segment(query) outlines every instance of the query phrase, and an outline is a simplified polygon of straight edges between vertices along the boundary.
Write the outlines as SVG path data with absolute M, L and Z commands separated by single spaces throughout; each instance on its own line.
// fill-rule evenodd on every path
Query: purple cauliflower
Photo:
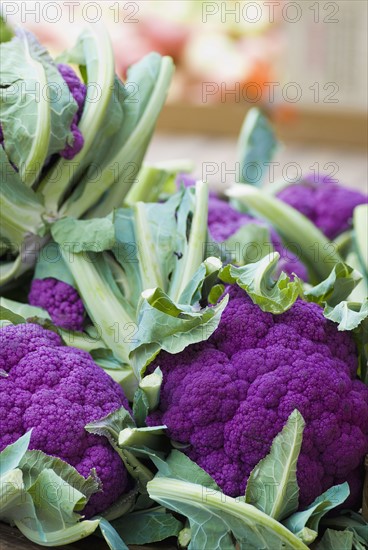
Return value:
M 161 351 L 150 370 L 160 366 L 163 376 L 159 409 L 148 417 L 148 425 L 167 425 L 170 438 L 189 446 L 183 451 L 210 474 L 225 493 L 232 496 L 244 494 L 248 476 L 257 463 L 269 452 L 273 439 L 282 429 L 292 411 L 298 408 L 306 423 L 301 452 L 298 462 L 297 477 L 300 488 L 300 507 L 305 507 L 324 491 L 336 484 L 348 481 L 351 489 L 350 505 L 359 504 L 362 486 L 362 463 L 368 448 L 368 388 L 356 378 L 357 360 L 355 345 L 349 333 L 337 331 L 336 325 L 324 318 L 321 307 L 298 299 L 291 309 L 280 315 L 262 312 L 238 286 L 232 286 L 227 290 L 230 299 L 217 329 L 207 341 L 190 346 L 181 353 L 173 355 Z
M 50 455 L 58 457 L 72 465 L 83 477 L 87 477 L 93 467 L 102 484 L 102 491 L 92 495 L 83 513 L 88 517 L 105 510 L 129 489 L 128 474 L 120 458 L 110 445 L 107 439 L 87 433 L 84 427 L 87 423 L 98 419 L 128 404 L 120 386 L 95 364 L 87 352 L 62 345 L 60 337 L 55 333 L 34 324 L 21 324 L 0 329 L 0 368 L 8 373 L 8 377 L 0 377 L 0 451 L 15 441 L 26 432 L 33 428 L 30 445 L 30 449 L 38 449 Z
M 208 226 L 210 234 L 214 240 L 220 243 L 225 241 L 245 225 L 251 223 L 267 227 L 264 222 L 247 214 L 240 212 L 234 208 L 226 201 L 221 199 L 214 193 L 210 193 L 208 208 Z M 270 232 L 272 248 L 280 254 L 280 260 L 278 264 L 278 274 L 283 271 L 290 276 L 294 273 L 303 280 L 308 280 L 308 273 L 306 268 L 296 255 L 283 246 L 280 238 L 271 227 Z M 195 179 L 187 174 L 180 174 L 177 179 L 177 185 L 183 184 L 187 187 L 195 185 Z
M 73 159 L 79 152 L 82 148 L 84 143 L 84 138 L 78 127 L 79 122 L 81 117 L 86 96 L 87 89 L 84 83 L 80 81 L 78 77 L 72 68 L 65 64 L 58 64 L 58 70 L 67 84 L 72 95 L 78 106 L 78 109 L 73 118 L 71 129 L 74 138 L 73 145 L 68 144 L 60 154 L 63 157 L 69 160 Z
M 70 285 L 64 282 L 51 277 L 43 279 L 33 279 L 30 291 L 28 298 L 31 305 L 43 308 L 49 313 L 53 322 L 60 327 L 68 330 L 83 331 L 85 311 L 83 303 L 76 289 Z
M 311 174 L 299 183 L 290 185 L 278 193 L 277 197 L 296 209 L 309 219 L 331 240 L 350 228 L 354 209 L 358 204 L 368 203 L 368 196 L 360 192 L 340 185 L 330 178 L 325 176 L 319 176 L 316 181 L 315 175 Z

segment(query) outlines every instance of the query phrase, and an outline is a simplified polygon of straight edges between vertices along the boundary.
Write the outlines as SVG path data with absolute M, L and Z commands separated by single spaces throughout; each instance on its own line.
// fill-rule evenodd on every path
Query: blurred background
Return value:
M 247 110 L 256 104 L 268 112 L 284 145 L 280 150 L 273 171 L 273 179 L 300 172 L 319 171 L 330 175 L 347 185 L 367 190 L 367 162 L 365 153 L 367 145 L 367 3 L 363 0 L 310 1 L 306 0 L 213 1 L 183 0 L 46 2 L 2 1 L 1 10 L 9 23 L 25 26 L 37 35 L 54 55 L 71 46 L 85 25 L 103 20 L 110 32 L 116 57 L 116 68 L 123 78 L 130 65 L 152 50 L 174 57 L 177 69 L 166 106 L 159 119 L 158 128 L 148 154 L 148 160 L 155 161 L 188 157 L 194 160 L 196 176 L 208 179 L 218 189 L 232 181 L 236 158 L 236 138 Z

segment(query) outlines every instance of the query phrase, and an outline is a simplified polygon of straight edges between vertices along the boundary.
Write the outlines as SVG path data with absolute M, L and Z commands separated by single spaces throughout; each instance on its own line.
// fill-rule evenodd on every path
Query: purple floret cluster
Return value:
M 86 478 L 94 467 L 102 485 L 102 491 L 92 495 L 83 513 L 88 517 L 105 510 L 119 498 L 129 487 L 128 474 L 120 458 L 110 445 L 106 438 L 87 433 L 84 427 L 87 423 L 101 418 L 123 406 L 127 408 L 128 404 L 120 386 L 98 366 L 94 362 L 87 352 L 62 345 L 60 336 L 33 323 L 2 328 L 0 332 L 0 369 L 7 371 L 8 377 L 0 377 L 0 451 L 33 428 L 30 445 L 30 449 L 38 449 L 50 455 L 58 457 L 75 467 L 78 472 Z
M 76 289 L 70 285 L 54 278 L 47 278 L 43 279 L 33 279 L 30 291 L 28 298 L 31 305 L 43 308 L 49 313 L 52 320 L 56 325 L 67 330 L 82 331 L 85 317 L 85 309 L 82 301 Z
M 278 197 L 285 202 L 299 211 L 313 222 L 330 240 L 334 238 L 351 227 L 354 208 L 360 204 L 368 203 L 368 196 L 358 191 L 344 187 L 338 184 L 332 179 L 326 176 L 319 176 L 317 179 L 313 173 L 312 175 L 307 176 L 301 183 L 290 185 L 278 193 Z
M 64 80 L 66 82 L 71 93 L 79 108 L 73 118 L 71 129 L 74 138 L 72 146 L 68 144 L 60 154 L 63 157 L 69 160 L 73 159 L 79 152 L 82 148 L 84 143 L 84 139 L 82 134 L 78 127 L 78 124 L 82 115 L 87 89 L 84 83 L 80 81 L 80 80 L 72 68 L 65 64 L 58 64 L 58 69 Z
M 294 409 L 298 409 L 306 422 L 301 452 L 297 467 L 297 477 L 300 489 L 300 507 L 305 507 L 329 487 L 346 481 L 350 483 L 351 497 L 345 506 L 358 505 L 361 498 L 363 459 L 368 450 L 368 388 L 356 378 L 357 360 L 355 345 L 350 334 L 337 331 L 336 325 L 324 318 L 322 309 L 318 305 L 298 300 L 291 309 L 280 315 L 262 312 L 238 286 L 232 286 L 228 290 L 230 300 L 223 314 L 218 328 L 207 341 L 189 347 L 179 354 L 160 353 L 150 370 L 160 366 L 164 376 L 159 409 L 148 418 L 149 425 L 167 425 L 170 438 L 188 446 L 184 452 L 210 474 L 226 494 L 236 496 L 244 494 L 248 478 L 255 465 L 269 452 L 272 441 L 281 430 Z

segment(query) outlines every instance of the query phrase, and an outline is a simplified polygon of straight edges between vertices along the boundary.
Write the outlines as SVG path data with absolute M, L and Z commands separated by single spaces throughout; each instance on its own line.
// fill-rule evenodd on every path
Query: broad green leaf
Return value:
M 185 190 L 183 197 L 177 212 L 177 223 L 178 227 L 177 236 L 177 241 L 175 251 L 176 264 L 170 282 L 169 294 L 173 301 L 179 302 L 183 302 L 182 296 L 204 259 L 205 245 L 207 238 L 208 193 L 208 187 L 206 183 L 199 180 L 194 188 L 192 187 Z M 188 221 L 190 221 L 190 230 L 189 237 L 187 237 L 188 227 Z
M 166 510 L 162 508 L 157 508 L 151 510 L 135 512 L 113 522 L 113 526 L 122 538 L 130 545 L 140 545 L 149 544 L 161 541 L 171 537 L 177 537 L 182 527 L 182 523 Z
M 265 179 L 265 174 L 268 169 L 268 165 L 273 158 L 279 144 L 274 131 L 270 123 L 263 113 L 258 108 L 252 108 L 245 117 L 240 133 L 237 147 L 240 166 L 239 182 L 250 183 L 260 188 Z
M 142 427 L 146 425 L 145 421 L 149 411 L 149 404 L 146 395 L 142 389 L 138 388 L 134 394 L 133 407 L 133 414 L 135 422 L 138 427 Z
M 180 303 L 185 304 L 193 304 L 198 303 L 207 304 L 209 296 L 218 279 L 218 275 L 222 265 L 221 259 L 212 256 L 205 259 L 194 274 L 182 293 L 180 297 Z M 217 301 L 211 303 L 216 303 Z
M 11 523 L 14 512 L 21 504 L 24 499 L 24 489 L 22 471 L 18 468 L 14 468 L 0 475 L 0 521 Z
M 51 232 L 54 240 L 67 250 L 77 253 L 88 251 L 99 252 L 110 249 L 115 245 L 115 229 L 113 220 L 110 216 L 105 218 L 86 220 L 78 220 L 71 218 L 64 218 L 56 222 L 52 225 Z
M 256 262 L 263 258 L 272 251 L 272 246 L 269 231 L 265 226 L 253 223 L 248 223 L 242 227 L 225 241 L 219 244 L 221 255 L 224 261 L 240 266 Z
M 18 35 L 9 42 L 0 43 L 0 63 L 1 67 L 0 80 L 0 116 L 4 140 L 4 146 L 9 159 L 17 168 L 23 182 L 30 187 L 36 180 L 48 155 L 51 130 L 51 122 L 50 103 L 42 93 L 47 87 L 47 77 L 44 67 L 40 61 L 32 56 L 31 47 L 29 40 L 30 35 L 23 31 L 18 31 Z
M 341 530 L 348 530 L 352 532 L 364 540 L 368 540 L 368 522 L 363 518 L 361 514 L 349 510 L 347 511 L 342 511 L 339 515 L 335 515 L 332 517 L 327 517 L 323 518 L 322 522 L 323 526 L 326 526 L 332 529 Z
M 49 313 L 45 310 L 41 308 L 18 302 L 2 297 L 0 297 L 0 307 L 2 311 L 6 310 L 11 313 L 7 313 L 7 318 L 15 324 L 25 323 L 27 319 L 37 317 L 41 319 L 50 319 Z
M 1 181 L 0 194 L 0 206 L 1 216 L 0 237 L 10 250 L 16 253 L 20 252 L 20 248 L 24 241 L 27 234 L 43 234 L 45 230 L 45 226 L 42 216 L 45 211 L 44 207 L 34 191 L 23 184 L 19 175 L 10 164 L 5 153 L 4 149 L 0 146 L 0 177 Z
M 213 490 L 209 491 L 201 485 L 176 479 L 157 476 L 146 485 L 151 498 L 160 504 L 188 518 L 191 530 L 191 539 L 188 550 L 197 550 L 201 548 L 208 548 L 222 550 L 235 549 L 235 543 L 240 550 L 258 550 L 262 549 L 285 550 L 307 550 L 307 546 L 281 524 L 254 507 L 240 500 L 225 496 L 221 492 Z
M 30 441 L 32 430 L 30 430 L 18 439 L 14 443 L 7 446 L 0 454 L 0 478 L 7 473 L 12 470 L 18 467 L 28 448 Z
M 127 493 L 125 493 L 106 510 L 101 515 L 108 521 L 112 521 L 125 515 L 132 511 L 136 507 L 136 503 L 138 495 L 138 488 L 136 485 Z
M 348 482 L 330 488 L 318 497 L 304 510 L 296 512 L 283 520 L 283 524 L 292 532 L 297 535 L 306 527 L 316 532 L 317 535 L 321 518 L 332 509 L 344 503 L 349 495 L 350 492 Z
M 349 531 L 335 531 L 331 529 L 327 529 L 318 545 L 317 544 L 316 550 L 353 550 L 353 534 Z
M 60 281 L 63 281 L 71 286 L 75 286 L 74 280 L 64 260 L 58 243 L 52 241 L 48 243 L 43 247 L 38 256 L 33 279 L 55 278 Z M 71 240 L 67 238 L 67 242 L 71 243 Z
M 11 310 L 7 308 L 3 305 L 3 298 L 1 298 L 0 309 L 0 321 L 2 322 L 2 326 L 6 326 L 6 324 L 11 324 L 15 325 L 24 323 L 27 321 L 20 315 L 15 313 Z
M 84 138 L 84 144 L 82 149 L 73 159 L 75 170 L 70 170 L 70 163 L 67 159 L 61 158 L 44 177 L 38 191 L 44 196 L 48 211 L 56 212 L 69 188 L 78 179 L 77 194 L 81 192 L 80 183 L 80 178 L 91 163 L 95 161 L 95 171 L 99 164 L 98 154 L 104 137 L 111 132 L 111 124 L 114 128 L 122 122 L 120 105 L 116 102 L 112 105 L 113 113 L 106 119 L 114 88 L 114 58 L 110 39 L 107 32 L 102 25 L 91 25 L 83 31 L 72 51 L 59 58 L 61 62 L 81 64 L 86 66 L 87 82 L 87 94 L 82 116 L 78 126 Z M 96 189 L 96 173 L 92 183 Z M 96 89 L 101 93 L 96 101 Z
M 282 313 L 289 309 L 294 303 L 300 294 L 302 289 L 300 280 L 295 276 L 293 282 L 283 271 L 276 282 L 271 276 L 276 267 L 280 256 L 276 251 L 266 256 L 257 262 L 240 267 L 229 265 L 222 269 L 218 277 L 226 283 L 237 283 L 241 288 L 245 290 L 255 304 L 256 304 L 264 311 L 276 314 Z
M 99 525 L 101 532 L 106 542 L 111 550 L 129 550 L 127 546 L 121 538 L 114 527 L 105 519 L 101 517 Z
M 66 144 L 73 144 L 74 138 L 71 129 L 73 118 L 78 108 L 77 104 L 69 90 L 67 85 L 59 71 L 56 64 L 42 44 L 39 43 L 34 35 L 26 31 L 26 35 L 29 46 L 30 53 L 33 58 L 41 63 L 44 69 L 47 79 L 49 85 L 46 90 L 41 90 L 42 97 L 47 99 L 50 111 L 50 136 L 49 147 L 47 152 L 48 156 L 59 152 L 65 148 Z
M 49 456 L 40 451 L 27 451 L 32 432 L 29 432 L 7 447 L 0 454 L 1 481 L 0 502 L 0 520 L 15 524 L 28 539 L 38 544 L 49 547 L 57 546 L 74 542 L 91 534 L 98 526 L 100 520 L 90 521 L 81 521 L 82 517 L 77 513 L 83 509 L 90 496 L 99 489 L 99 484 L 95 478 L 91 476 L 86 479 L 82 476 L 70 465 L 58 458 Z M 5 495 L 6 501 L 2 502 Z
M 191 460 L 183 453 L 175 449 L 173 449 L 165 461 L 166 462 L 158 461 L 153 457 L 152 459 L 158 469 L 158 476 L 182 480 L 183 481 L 189 481 L 201 485 L 211 492 L 213 490 L 219 491 L 220 489 L 212 477 L 195 463 Z
M 120 431 L 126 428 L 134 428 L 135 426 L 134 422 L 129 412 L 123 407 L 98 420 L 92 422 L 86 425 L 85 428 L 87 432 L 106 437 L 109 439 L 110 443 L 114 445 L 117 444 Z
M 130 450 L 120 448 L 118 445 L 119 433 L 126 428 L 135 429 L 134 422 L 128 411 L 122 407 L 118 410 L 97 421 L 88 424 L 84 428 L 90 433 L 107 437 L 111 445 L 119 455 L 132 478 L 136 480 L 138 484 L 138 488 L 141 493 L 147 494 L 146 487 L 147 482 L 153 478 L 153 473 L 144 465 L 140 461 Z
M 121 205 L 130 187 L 134 181 L 138 173 L 153 132 L 158 117 L 163 107 L 174 70 L 173 60 L 169 57 L 162 57 L 153 51 L 129 69 L 125 85 L 125 89 L 129 92 L 122 102 L 124 121 L 120 131 L 117 135 L 110 152 L 106 159 L 106 168 L 103 170 L 99 187 L 102 191 L 101 196 L 104 190 L 110 188 L 109 192 L 92 212 L 93 216 L 105 215 L 113 210 L 117 205 Z M 117 170 L 111 170 L 111 166 L 115 166 Z
M 116 243 L 112 250 L 115 257 L 122 270 L 117 281 L 121 285 L 124 295 L 130 304 L 135 308 L 143 289 L 137 253 L 138 252 L 137 239 L 135 234 L 134 215 L 133 210 L 126 208 L 120 208 L 115 211 L 115 221 Z
M 155 299 L 153 307 L 148 300 L 144 299 L 138 312 L 138 331 L 136 335 L 136 342 L 132 346 L 130 356 L 136 376 L 140 377 L 144 372 L 145 368 L 153 359 L 160 349 L 173 353 L 178 353 L 191 344 L 207 339 L 212 334 L 219 324 L 221 315 L 228 301 L 227 295 L 219 303 L 214 306 L 201 309 L 174 303 L 161 290 L 151 294 Z M 157 304 L 156 298 L 159 291 L 162 297 Z M 156 308 L 156 304 L 165 309 L 165 311 Z
M 42 472 L 48 470 L 52 472 L 63 480 L 65 486 L 71 486 L 78 494 L 78 500 L 73 501 L 73 509 L 79 511 L 83 509 L 91 495 L 97 492 L 100 488 L 100 483 L 94 470 L 88 478 L 86 478 L 79 474 L 75 468 L 59 458 L 50 456 L 37 449 L 32 451 L 27 451 L 22 458 L 19 466 L 22 470 L 23 474 L 23 479 L 26 490 L 30 490 L 34 485 Z
M 296 476 L 297 463 L 301 447 L 305 423 L 301 414 L 295 409 L 282 430 L 274 439 L 269 454 L 258 463 L 252 471 L 249 477 L 246 490 L 246 501 L 273 518 L 281 520 L 297 510 L 299 503 L 299 489 Z
M 344 331 L 345 330 L 352 330 L 358 327 L 368 316 L 368 298 L 362 303 L 343 301 L 339 303 L 334 307 L 326 305 L 324 309 L 324 316 L 328 319 L 338 324 L 338 330 Z
M 342 301 L 348 298 L 353 290 L 362 279 L 362 275 L 359 272 L 348 265 L 343 263 L 339 263 L 334 266 L 329 276 L 323 281 L 317 285 L 305 291 L 304 294 L 309 301 L 315 302 L 321 304 L 327 303 L 329 306 L 333 307 L 337 305 Z

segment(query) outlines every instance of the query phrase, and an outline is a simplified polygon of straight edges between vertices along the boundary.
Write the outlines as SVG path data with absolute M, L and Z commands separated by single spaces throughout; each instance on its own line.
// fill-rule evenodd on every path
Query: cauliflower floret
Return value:
M 51 277 L 43 279 L 33 279 L 28 299 L 30 304 L 45 309 L 50 315 L 53 322 L 58 326 L 65 329 L 77 331 L 82 331 L 84 322 L 85 310 L 83 303 L 76 289 L 64 282 Z

